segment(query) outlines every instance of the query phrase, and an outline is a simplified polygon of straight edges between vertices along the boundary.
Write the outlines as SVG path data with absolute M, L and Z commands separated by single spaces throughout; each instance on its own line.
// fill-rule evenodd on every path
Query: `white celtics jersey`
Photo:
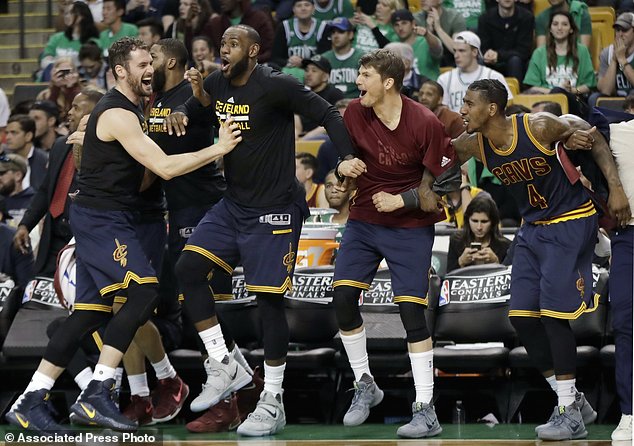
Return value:
M 496 79 L 502 82 L 508 91 L 508 97 L 509 101 L 513 98 L 512 94 L 503 75 L 495 70 L 480 65 L 475 71 L 468 73 L 463 72 L 456 68 L 442 74 L 438 77 L 437 82 L 444 88 L 443 104 L 447 106 L 454 112 L 459 112 L 463 102 L 463 99 L 470 84 L 477 80 L 484 79 Z

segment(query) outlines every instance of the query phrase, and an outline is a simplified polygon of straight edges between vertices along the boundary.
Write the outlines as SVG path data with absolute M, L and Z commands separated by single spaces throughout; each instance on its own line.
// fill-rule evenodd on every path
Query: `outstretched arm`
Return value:
M 469 134 L 465 131 L 459 136 L 451 141 L 458 156 L 461 165 L 473 157 L 481 161 L 481 154 L 477 134 Z

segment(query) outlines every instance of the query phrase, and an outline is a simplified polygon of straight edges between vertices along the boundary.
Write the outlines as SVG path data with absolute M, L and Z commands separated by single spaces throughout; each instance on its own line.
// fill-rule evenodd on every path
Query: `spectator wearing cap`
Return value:
M 23 253 L 14 246 L 13 240 L 15 229 L 6 224 L 12 220 L 12 218 L 7 211 L 5 198 L 0 195 L 0 273 L 9 277 L 18 286 L 25 287 L 33 275 L 33 254 L 30 248 Z
M 36 146 L 44 150 L 49 151 L 56 139 L 61 135 L 58 131 L 59 110 L 56 104 L 50 101 L 36 101 L 31 108 L 28 115 L 34 120 L 36 128 L 34 143 Z
M 358 75 L 359 61 L 364 54 L 359 50 L 351 45 L 354 38 L 355 31 L 354 27 L 348 19 L 344 17 L 338 17 L 329 23 L 328 27 L 331 43 L 331 49 L 321 55 L 331 63 L 331 69 L 329 83 L 342 91 L 345 98 L 354 98 L 359 97 L 359 91 L 356 84 L 356 79 Z
M 503 83 L 508 92 L 508 99 L 511 100 L 513 96 L 502 74 L 488 67 L 483 66 L 478 62 L 481 55 L 480 47 L 481 43 L 479 37 L 474 33 L 470 31 L 463 31 L 455 36 L 453 45 L 454 49 L 455 68 L 440 75 L 437 82 L 444 88 L 443 104 L 447 105 L 449 109 L 455 112 L 459 112 L 463 103 L 463 99 L 470 84 L 476 80 L 485 79 L 496 79 Z
M 34 146 L 35 128 L 35 122 L 27 115 L 13 115 L 8 119 L 6 141 L 8 152 L 19 155 L 28 161 L 27 168 L 22 183 L 24 189 L 31 187 L 36 190 L 40 187 L 47 171 L 48 158 L 48 154 L 43 150 Z
M 439 64 L 443 52 L 442 43 L 438 37 L 427 31 L 426 27 L 416 25 L 413 14 L 407 9 L 402 9 L 397 11 L 393 14 L 391 19 L 393 27 L 401 42 L 408 44 L 412 47 L 414 55 L 414 67 L 417 74 L 433 80 L 437 79 L 440 73 L 439 68 Z
M 322 39 L 327 23 L 313 17 L 314 7 L 313 0 L 293 0 L 293 17 L 282 21 L 278 26 L 275 36 L 271 61 L 282 67 L 282 71 L 295 77 L 303 82 L 304 70 L 301 63 L 305 59 L 310 59 L 317 51 L 318 42 Z
M 448 109 L 448 107 L 442 104 L 444 93 L 443 87 L 437 82 L 432 80 L 424 82 L 419 91 L 418 98 L 419 102 L 432 111 L 443 124 L 445 128 L 446 133 L 454 139 L 464 132 L 465 128 L 464 122 L 460 114 Z
M 594 105 L 598 96 L 619 96 L 624 97 L 633 91 L 634 81 L 634 13 L 630 12 L 625 12 L 619 15 L 613 26 L 615 31 L 615 42 L 602 50 L 599 57 L 599 70 L 597 86 L 598 92 L 592 95 L 589 100 L 590 105 Z
M 440 0 L 422 0 L 422 10 L 414 15 L 417 25 L 425 27 L 430 32 L 442 41 L 444 50 L 440 65 L 445 66 L 454 65 L 453 51 L 454 52 L 452 36 L 467 29 L 464 17 L 457 10 L 442 5 Z
M 546 44 L 547 35 L 549 34 L 549 22 L 552 14 L 556 12 L 568 12 L 572 17 L 579 32 L 579 39 L 582 44 L 590 49 L 592 31 L 591 18 L 589 13 L 588 6 L 585 2 L 577 0 L 548 0 L 550 7 L 546 9 L 536 16 L 535 21 L 535 38 L 536 48 Z
M 304 85 L 309 89 L 316 93 L 333 106 L 339 100 L 343 98 L 343 93 L 338 89 L 329 83 L 329 78 L 331 70 L 330 62 L 324 57 L 320 55 L 314 55 L 312 58 L 303 60 L 302 65 L 305 71 L 304 80 Z M 304 117 L 300 115 L 295 115 L 295 121 L 296 135 L 300 135 L 302 139 L 325 139 L 327 136 L 326 130 L 316 122 Z
M 315 10 L 313 15 L 314 17 L 323 21 L 329 21 L 337 17 L 342 17 L 351 18 L 354 13 L 354 8 L 350 0 L 315 0 Z
M 479 19 L 478 34 L 481 39 L 481 49 L 483 53 L 484 64 L 496 70 L 509 77 L 514 77 L 520 81 L 524 78 L 527 64 L 531 54 L 534 29 L 534 16 L 525 8 L 516 5 L 515 0 L 497 0 L 497 5 L 487 10 Z
M 21 220 L 35 193 L 32 187 L 23 187 L 23 181 L 27 171 L 27 166 L 26 159 L 19 155 L 15 154 L 2 154 L 0 157 L 0 195 L 4 196 L 7 214 L 11 216 L 12 220 L 12 226 L 17 227 L 18 222 Z
M 258 62 L 267 62 L 271 59 L 275 30 L 270 15 L 261 10 L 255 9 L 252 5 L 251 0 L 219 0 L 220 6 L 220 14 L 214 16 L 211 20 L 211 24 L 212 32 L 210 37 L 215 48 L 219 50 L 222 36 L 225 30 L 231 26 L 239 23 L 253 27 L 259 33 L 261 41 L 260 50 L 258 58 Z

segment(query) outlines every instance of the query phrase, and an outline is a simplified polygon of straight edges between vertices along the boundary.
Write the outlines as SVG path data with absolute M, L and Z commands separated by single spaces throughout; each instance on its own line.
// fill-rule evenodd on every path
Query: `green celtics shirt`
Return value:
M 357 98 L 359 95 L 359 91 L 356 85 L 356 79 L 358 75 L 359 61 L 364 53 L 355 48 L 351 48 L 349 52 L 343 56 L 335 54 L 331 49 L 321 55 L 330 62 L 332 69 L 330 74 L 329 83 L 333 85 L 344 93 L 344 98 Z

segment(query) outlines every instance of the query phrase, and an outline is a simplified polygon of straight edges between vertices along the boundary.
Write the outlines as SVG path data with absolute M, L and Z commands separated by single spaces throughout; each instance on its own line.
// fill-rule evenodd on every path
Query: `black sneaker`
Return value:
M 21 429 L 36 432 L 61 432 L 66 430 L 56 422 L 52 415 L 53 411 L 49 400 L 50 396 L 49 392 L 45 389 L 29 392 L 19 398 L 23 398 L 14 410 L 10 411 L 4 416 L 9 423 Z
M 89 422 L 89 424 L 105 427 L 120 431 L 130 432 L 135 431 L 138 427 L 138 423 L 130 420 L 120 413 L 113 400 L 113 393 L 115 389 L 115 379 L 109 379 L 104 381 L 92 380 L 76 403 L 71 406 L 71 411 L 79 418 Z

